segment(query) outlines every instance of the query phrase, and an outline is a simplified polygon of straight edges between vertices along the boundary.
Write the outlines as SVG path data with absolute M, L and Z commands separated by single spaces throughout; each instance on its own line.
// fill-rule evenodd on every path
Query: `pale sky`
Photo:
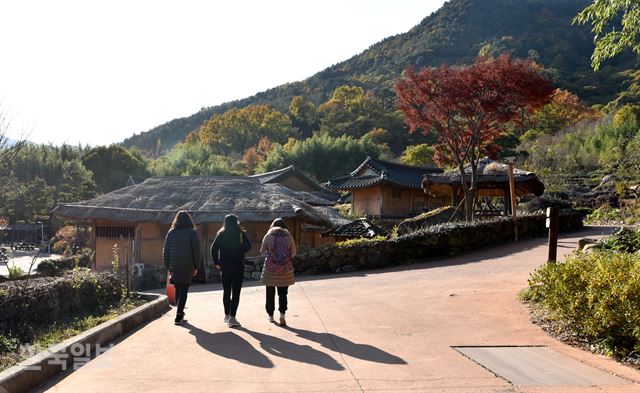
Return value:
M 349 58 L 390 35 L 406 32 L 443 4 L 445 0 L 326 0 L 322 1 L 288 0 L 179 0 L 111 0 L 107 1 L 85 0 L 0 0 L 0 107 L 10 115 L 13 137 L 20 131 L 29 131 L 29 139 L 37 143 L 102 145 L 122 141 L 125 137 L 148 130 L 175 118 L 189 116 L 202 108 L 249 96 L 284 83 L 302 80 L 334 64 Z

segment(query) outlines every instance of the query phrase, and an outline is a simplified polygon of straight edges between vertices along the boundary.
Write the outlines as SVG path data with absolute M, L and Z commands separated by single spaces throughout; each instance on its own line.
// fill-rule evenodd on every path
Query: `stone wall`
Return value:
M 392 239 L 360 243 L 343 246 L 327 246 L 307 251 L 296 256 L 294 260 L 296 273 L 307 273 L 311 274 L 337 272 L 344 272 L 374 268 L 379 268 L 401 264 L 411 260 L 450 255 L 465 251 L 479 249 L 483 247 L 512 242 L 514 238 L 513 224 L 510 218 L 499 218 L 494 220 L 478 221 L 470 223 L 460 222 L 432 226 L 421 230 Z M 545 224 L 545 214 L 532 214 L 518 218 L 518 233 L 520 238 L 544 237 L 548 234 Z M 582 228 L 582 216 L 574 212 L 564 212 L 560 217 L 561 231 L 571 231 Z
M 302 252 L 294 258 L 295 274 L 313 274 L 339 272 L 345 272 L 398 265 L 412 260 L 451 255 L 459 252 L 478 249 L 483 247 L 512 242 L 514 237 L 511 218 L 498 218 L 493 220 L 477 221 L 472 223 L 456 222 L 430 226 L 395 238 L 382 241 L 370 241 L 344 246 L 329 245 Z M 525 215 L 518 218 L 518 232 L 520 238 L 543 237 L 549 235 L 545 225 L 545 215 L 538 213 Z M 135 277 L 136 289 L 161 287 L 165 285 L 166 272 L 164 268 L 145 265 L 143 277 Z M 573 211 L 567 210 L 562 212 L 560 217 L 561 231 L 566 232 L 582 228 L 582 215 Z M 245 257 L 245 280 L 260 280 L 263 263 L 263 256 Z M 208 282 L 220 282 L 220 274 L 210 263 L 205 266 Z
M 0 334 L 12 334 L 28 340 L 34 328 L 102 307 L 106 307 L 121 302 L 123 290 L 121 281 L 115 275 L 104 273 L 96 274 L 87 269 L 79 269 L 71 272 L 61 277 L 54 277 L 38 278 L 21 282 L 8 282 L 0 284 Z

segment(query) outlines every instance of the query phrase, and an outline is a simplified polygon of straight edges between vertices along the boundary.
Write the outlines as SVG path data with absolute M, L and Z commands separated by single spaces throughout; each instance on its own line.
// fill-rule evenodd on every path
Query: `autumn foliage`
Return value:
M 410 67 L 397 83 L 398 107 L 404 114 L 411 132 L 419 131 L 427 134 L 432 133 L 437 136 L 434 159 L 438 164 L 454 164 L 463 173 L 466 164 L 471 166 L 471 179 L 462 176 L 467 204 L 468 218 L 473 205 L 477 163 L 484 155 L 497 156 L 499 149 L 493 142 L 503 136 L 506 124 L 519 121 L 524 113 L 531 111 L 548 103 L 553 92 L 552 86 L 540 72 L 540 67 L 531 61 L 515 59 L 506 54 L 496 58 L 478 58 L 473 64 L 457 67 L 445 65 L 435 68 L 426 68 L 416 72 Z

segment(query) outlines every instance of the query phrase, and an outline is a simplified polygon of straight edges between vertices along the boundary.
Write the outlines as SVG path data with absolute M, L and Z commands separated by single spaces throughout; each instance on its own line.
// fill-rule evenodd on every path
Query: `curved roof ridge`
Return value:
M 258 174 L 250 175 L 247 177 L 258 178 L 263 176 L 267 176 L 277 174 L 282 174 L 290 171 L 295 169 L 294 165 L 289 165 L 287 167 L 266 172 Z

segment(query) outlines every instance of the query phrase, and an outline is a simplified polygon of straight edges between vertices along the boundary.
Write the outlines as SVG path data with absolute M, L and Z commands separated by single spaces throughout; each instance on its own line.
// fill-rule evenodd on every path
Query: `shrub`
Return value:
M 538 304 L 548 311 L 551 319 L 566 322 L 574 333 L 596 343 L 597 347 L 606 354 L 623 356 L 640 352 L 640 255 L 607 250 L 597 250 L 590 253 L 574 253 L 563 263 L 548 263 L 532 274 L 529 283 L 529 288 L 523 292 L 523 298 Z
M 613 235 L 603 239 L 594 246 L 594 248 L 605 250 L 621 251 L 623 252 L 632 253 L 640 251 L 640 230 L 633 230 L 629 228 L 622 228 Z
M 75 226 L 68 225 L 60 228 L 51 240 L 52 246 L 52 252 L 59 254 L 66 254 L 68 249 L 71 254 L 75 254 L 80 253 L 80 248 L 84 245 L 85 239 Z
M 41 261 L 38 265 L 37 270 L 40 273 L 45 276 L 58 276 L 67 271 L 72 270 L 77 267 L 90 267 L 93 256 L 92 252 L 89 249 L 89 253 L 57 259 L 49 259 Z
M 16 338 L 10 335 L 6 335 L 0 334 L 0 353 L 14 352 L 18 349 L 20 345 L 20 341 Z
M 52 252 L 56 254 L 63 254 L 67 246 L 67 242 L 65 240 L 61 240 L 56 242 L 55 242 L 52 247 Z
M 12 266 L 8 268 L 9 274 L 9 279 L 17 279 L 23 277 L 25 274 L 24 270 L 19 266 Z
M 122 282 L 113 274 L 91 272 L 89 269 L 77 269 L 62 277 L 50 278 L 38 278 L 32 279 L 24 285 L 15 285 L 9 282 L 0 284 L 0 334 L 12 334 L 26 343 L 35 329 L 67 317 L 98 309 L 102 309 L 121 302 L 123 295 L 123 289 Z
M 615 208 L 608 205 L 603 205 L 592 212 L 585 217 L 585 222 L 591 224 L 606 222 L 622 222 L 622 217 L 619 208 Z

